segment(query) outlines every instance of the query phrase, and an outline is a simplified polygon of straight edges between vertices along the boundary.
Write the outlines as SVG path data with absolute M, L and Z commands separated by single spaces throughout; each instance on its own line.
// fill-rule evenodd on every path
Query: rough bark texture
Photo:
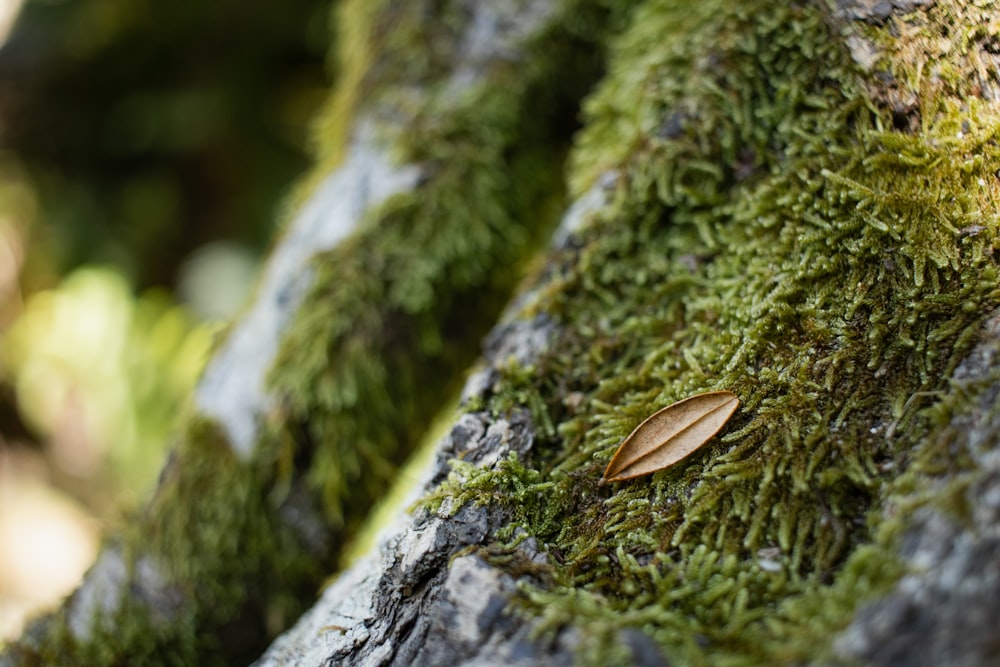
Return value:
M 256 665 L 342 664 L 347 665 L 483 665 L 506 664 L 572 665 L 571 632 L 560 641 L 541 643 L 531 636 L 531 621 L 510 614 L 518 579 L 491 565 L 480 551 L 497 542 L 497 531 L 510 520 L 510 512 L 501 506 L 468 505 L 453 513 L 449 507 L 400 514 L 386 531 L 374 553 L 344 572 L 294 628 L 277 640 Z M 512 455 L 522 459 L 530 454 L 537 433 L 528 410 L 518 407 L 502 417 L 478 411 L 459 416 L 445 438 L 437 445 L 434 459 L 411 494 L 411 502 L 432 491 L 448 477 L 452 460 L 460 459 L 483 469 L 495 469 Z M 486 365 L 470 378 L 462 395 L 466 403 L 484 398 L 503 366 L 513 359 L 530 366 L 550 346 L 552 327 L 544 315 L 528 321 L 514 320 L 497 326 L 486 343 Z M 530 537 L 504 553 L 504 558 L 530 571 L 532 564 L 542 565 L 546 560 Z
M 909 519 L 898 552 L 908 571 L 888 594 L 860 608 L 850 626 L 834 642 L 839 654 L 871 665 L 988 665 L 1000 658 L 1000 639 L 996 631 L 996 619 L 1000 609 L 1000 429 L 995 408 L 1000 392 L 995 370 L 1000 362 L 1000 315 L 994 314 L 986 325 L 981 342 L 956 371 L 951 385 L 968 395 L 967 410 L 953 416 L 950 426 L 956 432 L 955 451 L 969 452 L 978 468 L 959 495 L 969 509 L 963 517 L 934 508 L 922 508 Z
M 341 84 L 324 119 L 320 165 L 247 317 L 230 335 L 207 373 L 178 454 L 135 533 L 109 547 L 78 594 L 1 658 L 0 664 L 242 664 L 276 665 L 703 664 L 992 664 L 1000 653 L 990 622 L 1000 599 L 1000 286 L 997 258 L 1000 192 L 999 13 L 989 4 L 949 2 L 729 3 L 486 2 L 458 0 L 444 3 L 345 2 Z M 717 438 L 675 467 L 627 483 L 598 483 L 616 444 L 649 413 L 688 395 L 724 388 L 740 397 L 741 407 Z M 410 498 L 372 552 L 340 574 L 293 626 L 314 590 L 458 383 L 523 264 L 548 235 L 553 239 L 485 342 L 485 355 L 465 383 L 462 408 Z M 260 640 L 289 627 L 265 652 Z M 583 126 L 565 155 L 581 109 Z

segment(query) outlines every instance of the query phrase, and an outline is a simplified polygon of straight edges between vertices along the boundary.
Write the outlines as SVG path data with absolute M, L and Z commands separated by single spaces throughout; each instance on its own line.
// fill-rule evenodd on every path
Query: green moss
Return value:
M 538 439 L 531 461 L 506 463 L 493 473 L 462 466 L 433 499 L 499 503 L 514 509 L 514 524 L 549 550 L 552 583 L 526 592 L 527 613 L 540 616 L 546 629 L 571 623 L 585 638 L 584 655 L 597 665 L 621 657 L 621 630 L 641 627 L 677 664 L 775 664 L 815 659 L 862 601 L 891 585 L 902 570 L 892 554 L 907 512 L 930 498 L 958 498 L 932 490 L 935 476 L 960 474 L 969 460 L 947 456 L 947 422 L 933 411 L 961 409 L 962 399 L 941 399 L 988 313 L 1000 303 L 996 257 L 1000 114 L 961 83 L 974 74 L 975 59 L 948 55 L 950 85 L 917 97 L 918 132 L 870 95 L 888 71 L 898 81 L 911 81 L 922 60 L 883 59 L 876 74 L 855 67 L 821 9 L 750 1 L 735 9 L 725 2 L 683 3 L 648 1 L 636 12 L 631 28 L 615 43 L 607 80 L 586 104 L 587 123 L 574 152 L 571 182 L 579 193 L 607 168 L 621 174 L 612 200 L 575 246 L 552 255 L 531 309 L 553 314 L 563 333 L 531 378 L 514 368 L 488 403 L 499 412 L 534 394 L 556 431 Z M 643 479 L 600 487 L 595 483 L 619 441 L 650 412 L 686 396 L 715 388 L 736 391 L 743 403 L 721 437 L 678 466 Z M 942 40 L 942 25 L 972 21 L 948 2 L 937 4 L 924 30 Z M 902 53 L 916 54 L 923 38 L 905 32 L 893 42 Z M 889 41 L 909 19 L 864 30 Z M 918 392 L 930 392 L 916 408 L 906 402 Z M 905 507 L 903 515 L 888 521 L 889 507 Z M 976 26 L 977 40 L 996 39 Z
M 520 528 L 548 550 L 550 562 L 523 599 L 550 631 L 572 621 L 592 662 L 622 657 L 621 631 L 638 627 L 680 664 L 772 663 L 811 659 L 863 599 L 890 586 L 901 570 L 892 553 L 907 511 L 932 500 L 961 513 L 961 477 L 942 492 L 934 484 L 974 468 L 967 457 L 949 455 L 959 437 L 948 419 L 968 407 L 966 397 L 950 392 L 948 377 L 970 348 L 986 313 L 1000 303 L 995 256 L 999 116 L 976 92 L 989 84 L 981 60 L 997 26 L 975 21 L 976 5 L 938 2 L 922 23 L 911 17 L 859 28 L 884 54 L 870 73 L 855 68 L 815 6 L 646 1 L 615 44 L 604 84 L 586 102 L 586 125 L 572 153 L 571 187 L 578 194 L 608 168 L 621 174 L 613 200 L 575 244 L 551 257 L 531 308 L 551 313 L 562 334 L 533 370 L 511 366 L 486 406 L 498 412 L 525 404 L 541 429 L 531 461 L 507 460 L 496 472 L 458 466 L 463 483 L 444 486 L 435 498 L 505 504 L 514 516 L 507 538 Z M 270 381 L 279 402 L 253 462 L 238 461 L 211 425 L 193 422 L 148 511 L 124 542 L 127 554 L 161 560 L 169 580 L 186 594 L 178 623 L 157 624 L 135 600 L 101 623 L 91 645 L 78 647 L 58 618 L 50 621 L 42 648 L 14 647 L 36 662 L 204 664 L 247 661 L 231 648 L 259 649 L 262 638 L 292 619 L 447 396 L 518 277 L 518 269 L 558 215 L 562 166 L 572 128 L 565 123 L 604 64 L 603 44 L 627 13 L 630 3 L 566 2 L 520 62 L 497 62 L 481 84 L 447 96 L 453 3 L 344 3 L 349 25 L 341 89 L 321 127 L 321 176 L 335 163 L 353 114 L 369 109 L 399 156 L 425 167 L 420 193 L 389 200 L 348 243 L 316 259 L 316 284 L 290 330 Z M 724 388 L 737 392 L 743 405 L 722 436 L 682 464 L 648 478 L 599 487 L 600 472 L 621 438 L 652 410 L 696 392 Z M 278 515 L 302 478 L 324 503 L 333 546 L 313 555 Z
M 392 140 L 401 158 L 422 166 L 425 178 L 418 192 L 396 196 L 371 215 L 355 236 L 317 259 L 315 286 L 289 331 L 271 377 L 271 387 L 285 403 L 275 422 L 273 442 L 294 450 L 293 459 L 305 462 L 312 485 L 323 493 L 331 522 L 349 534 L 382 492 L 478 351 L 479 342 L 522 273 L 517 268 L 551 229 L 562 206 L 562 165 L 574 125 L 566 122 L 600 72 L 600 42 L 616 23 L 608 21 L 608 12 L 594 3 L 568 2 L 525 44 L 526 55 L 516 61 L 493 62 L 480 81 L 456 94 L 449 77 L 456 64 L 451 54 L 458 36 L 449 15 L 459 9 L 447 3 L 437 8 L 440 20 L 425 21 L 426 3 L 391 3 L 371 28 L 380 59 L 361 81 L 367 106 L 375 120 L 403 112 L 412 118 L 406 128 L 379 127 Z M 421 58 L 411 57 L 428 43 L 436 44 Z
M 398 467 L 457 385 L 482 336 L 522 274 L 519 267 L 551 229 L 563 205 L 562 170 L 580 100 L 600 75 L 604 39 L 621 21 L 627 2 L 614 9 L 583 0 L 565 2 L 524 45 L 520 58 L 492 63 L 478 81 L 456 93 L 449 76 L 464 63 L 455 57 L 462 6 L 452 2 L 348 2 L 342 6 L 341 84 L 318 127 L 319 167 L 299 197 L 338 163 L 353 118 L 363 113 L 401 159 L 421 164 L 424 179 L 418 193 L 397 196 L 371 215 L 353 238 L 315 260 L 315 285 L 289 328 L 270 380 L 279 406 L 263 419 L 263 434 L 251 461 L 239 460 L 216 430 L 196 419 L 182 438 L 177 458 L 165 469 L 157 495 L 124 543 L 132 564 L 151 557 L 181 594 L 177 618 L 159 623 L 142 603 L 127 597 L 113 618 L 99 618 L 93 641 L 79 647 L 56 618 L 48 626 L 45 651 L 64 663 L 237 664 L 257 656 L 265 639 L 294 619 L 337 563 L 340 552 L 375 501 L 385 493 Z M 325 510 L 325 544 L 321 554 L 280 517 L 282 507 L 303 484 Z M 25 655 L 41 656 L 24 644 Z
M 283 498 L 274 495 L 276 468 L 237 460 L 224 437 L 211 423 L 195 418 L 162 475 L 156 496 L 112 547 L 123 554 L 132 586 L 124 586 L 112 613 L 93 615 L 89 640 L 82 642 L 67 630 L 65 611 L 45 621 L 12 652 L 19 664 L 158 665 L 210 665 L 245 664 L 259 657 L 264 639 L 274 636 L 304 610 L 332 559 L 309 546 L 281 514 Z M 152 566 L 162 579 L 153 592 L 147 585 L 151 576 L 135 570 Z
M 337 82 L 313 122 L 312 137 L 313 150 L 317 160 L 316 168 L 302 182 L 290 202 L 292 211 L 297 209 L 321 181 L 340 164 L 348 146 L 351 121 L 364 98 L 362 82 L 379 55 L 375 50 L 373 40 L 374 25 L 389 0 L 345 0 L 336 4 L 331 12 L 331 30 L 334 48 L 330 49 L 329 66 Z
M 1000 25 L 991 2 L 980 0 L 962 3 L 948 2 L 926 7 L 919 11 L 895 17 L 889 27 L 856 25 L 857 31 L 873 44 L 880 56 L 873 68 L 881 83 L 871 87 L 872 100 L 887 112 L 885 117 L 898 129 L 909 131 L 925 130 L 943 120 L 942 115 L 951 116 L 956 132 L 961 130 L 963 118 L 947 109 L 951 104 L 962 108 L 967 100 L 990 99 L 994 87 L 995 41 Z

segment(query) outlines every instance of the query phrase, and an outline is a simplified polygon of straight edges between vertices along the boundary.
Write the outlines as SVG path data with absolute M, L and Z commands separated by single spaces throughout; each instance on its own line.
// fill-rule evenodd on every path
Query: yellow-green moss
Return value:
M 583 655 L 597 665 L 622 658 L 621 629 L 638 627 L 679 664 L 779 664 L 818 658 L 861 601 L 890 586 L 901 571 L 892 551 L 904 516 L 888 522 L 888 506 L 929 487 L 929 475 L 960 471 L 965 462 L 939 455 L 946 420 L 925 418 L 940 394 L 903 412 L 915 392 L 947 392 L 949 378 L 1000 297 L 996 256 L 1000 113 L 961 82 L 974 77 L 976 57 L 954 51 L 945 56 L 951 84 L 917 96 L 917 131 L 870 94 L 888 79 L 918 81 L 920 39 L 899 30 L 911 17 L 863 28 L 908 54 L 906 61 L 887 57 L 868 73 L 853 63 L 823 7 L 764 2 L 692 4 L 651 0 L 637 10 L 630 29 L 615 42 L 607 79 L 586 104 L 586 126 L 577 143 L 570 179 L 579 193 L 607 168 L 621 173 L 612 201 L 573 247 L 552 257 L 532 308 L 551 314 L 564 332 L 531 377 L 514 369 L 489 401 L 497 411 L 528 395 L 543 405 L 558 434 L 538 439 L 531 462 L 508 461 L 496 472 L 477 471 L 462 463 L 461 486 L 446 486 L 433 497 L 509 505 L 518 527 L 549 550 L 552 585 L 526 590 L 527 613 L 540 616 L 546 629 L 570 623 L 584 639 Z M 647 478 L 598 488 L 596 481 L 618 442 L 649 413 L 684 396 L 713 389 L 736 391 L 743 404 L 720 438 L 678 466 Z M 921 29 L 942 39 L 951 24 L 974 25 L 956 3 L 941 2 Z M 974 24 L 980 44 L 997 39 L 996 29 Z M 565 403 L 569 391 L 583 400 Z

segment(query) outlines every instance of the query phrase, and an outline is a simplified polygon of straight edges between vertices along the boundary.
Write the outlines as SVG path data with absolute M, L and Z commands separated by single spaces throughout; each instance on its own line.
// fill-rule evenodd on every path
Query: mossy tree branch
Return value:
M 986 3 L 802 3 L 646 0 L 609 14 L 596 3 L 531 3 L 505 14 L 480 3 L 345 5 L 369 40 L 328 116 L 326 149 L 357 144 L 353 118 L 363 117 L 396 159 L 417 167 L 420 177 L 371 209 L 349 237 L 319 254 L 271 369 L 265 397 L 249 400 L 255 430 L 251 453 L 213 426 L 197 420 L 131 544 L 126 577 L 144 595 L 112 610 L 146 619 L 118 634 L 105 622 L 96 642 L 101 665 L 138 655 L 162 660 L 169 645 L 186 658 L 231 659 L 232 634 L 301 609 L 303 594 L 383 490 L 448 393 L 514 278 L 562 208 L 559 173 L 570 117 L 583 108 L 583 126 L 569 154 L 570 209 L 538 269 L 488 339 L 486 364 L 467 383 L 464 409 L 427 472 L 416 513 L 400 518 L 377 554 L 344 574 L 260 663 L 437 664 L 523 655 L 538 663 L 784 664 L 814 662 L 960 659 L 983 665 L 992 653 L 988 622 L 972 642 L 954 641 L 955 624 L 912 638 L 915 648 L 885 639 L 910 614 L 934 622 L 944 612 L 920 607 L 920 596 L 988 611 L 998 592 L 988 556 L 996 543 L 997 337 L 1000 160 L 997 57 L 1000 13 Z M 739 395 L 741 406 L 720 437 L 675 467 L 628 482 L 599 485 L 601 471 L 620 440 L 649 413 L 687 395 L 723 388 Z M 81 630 L 51 621 L 10 655 L 27 662 L 79 649 Z M 504 25 L 485 64 L 460 26 Z M 955 596 L 932 567 L 944 563 L 979 579 Z M 182 631 L 152 618 L 173 605 L 187 612 Z M 583 89 L 603 66 L 606 75 L 580 106 Z M 898 625 L 862 626 L 879 609 Z M 191 526 L 189 497 L 204 499 Z
M 37 623 L 0 658 L 1 664 L 246 664 L 311 602 L 324 577 L 336 569 L 344 547 L 435 414 L 458 387 L 460 375 L 521 274 L 519 268 L 556 221 L 564 196 L 560 177 L 575 121 L 566 122 L 599 75 L 604 41 L 622 20 L 599 2 L 540 0 L 509 8 L 486 3 L 344 3 L 339 16 L 344 33 L 362 36 L 362 53 L 342 53 L 342 82 L 317 142 L 327 148 L 275 248 L 255 300 L 218 349 L 196 394 L 193 415 L 179 424 L 177 446 L 152 500 L 123 534 L 111 540 L 80 590 L 55 614 Z
M 607 79 L 586 103 L 586 122 L 573 154 L 570 181 L 590 223 L 561 232 L 537 277 L 493 335 L 486 369 L 469 383 L 465 414 L 444 442 L 415 516 L 400 522 L 375 561 L 354 567 L 263 661 L 267 666 L 330 658 L 347 665 L 385 652 L 428 664 L 443 650 L 457 664 L 522 655 L 542 664 L 649 664 L 777 664 L 838 661 L 989 664 L 995 566 L 989 562 L 997 528 L 993 506 L 997 377 L 995 325 L 986 325 L 1000 303 L 996 255 L 996 61 L 989 53 L 998 18 L 984 7 L 947 3 L 880 14 L 859 3 L 839 6 L 647 2 L 612 46 Z M 720 388 L 736 392 L 744 403 L 723 437 L 682 464 L 647 478 L 600 487 L 600 472 L 619 441 L 649 413 L 684 396 Z M 463 622 L 490 614 L 462 600 L 493 595 L 505 601 L 509 614 L 471 631 Z M 378 620 L 416 605 L 423 611 L 401 638 Z M 937 564 L 958 569 L 977 583 L 954 592 L 933 570 Z M 320 621 L 344 623 L 344 633 L 320 646 L 308 640 Z M 390 583 L 422 572 L 422 589 L 393 598 Z M 948 617 L 971 605 L 968 640 Z M 489 530 L 457 537 L 454 526 L 478 521 Z M 940 630 L 906 628 L 908 614 Z M 439 485 L 446 456 L 457 457 L 447 481 Z M 418 538 L 439 530 L 450 538 L 429 543 Z M 360 583 L 363 593 L 346 601 L 346 586 Z M 943 607 L 923 608 L 921 590 Z M 882 613 L 887 625 L 863 625 Z

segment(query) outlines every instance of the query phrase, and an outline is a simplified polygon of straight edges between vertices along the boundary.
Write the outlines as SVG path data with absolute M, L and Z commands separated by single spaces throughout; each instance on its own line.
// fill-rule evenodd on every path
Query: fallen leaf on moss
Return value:
M 689 397 L 664 408 L 647 418 L 624 439 L 605 470 L 602 481 L 621 481 L 665 469 L 686 457 L 714 436 L 734 413 L 739 404 L 739 399 L 730 391 L 716 391 Z

